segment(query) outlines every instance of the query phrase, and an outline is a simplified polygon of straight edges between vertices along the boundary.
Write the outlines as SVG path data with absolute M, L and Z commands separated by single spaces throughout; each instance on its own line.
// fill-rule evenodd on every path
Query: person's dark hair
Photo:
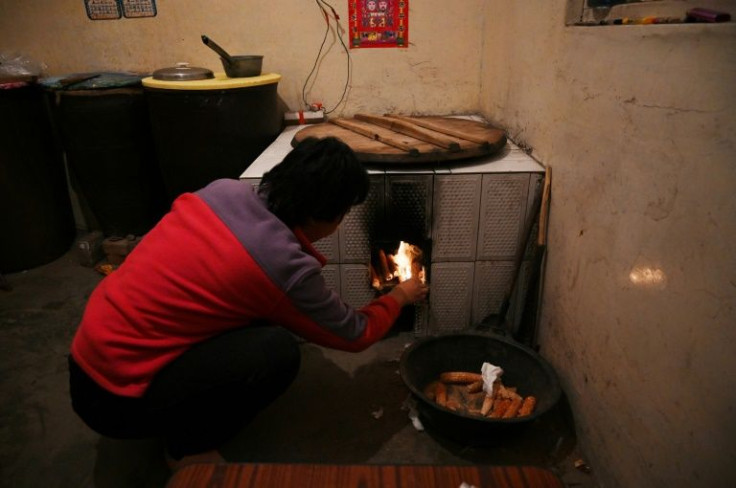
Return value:
M 351 148 L 333 136 L 321 139 L 309 138 L 300 143 L 277 165 L 263 175 L 259 188 L 259 194 L 265 195 L 269 210 L 290 227 L 305 224 L 309 218 L 319 221 L 334 221 L 349 211 L 352 206 L 362 203 L 368 195 L 369 181 L 366 169 L 358 160 Z

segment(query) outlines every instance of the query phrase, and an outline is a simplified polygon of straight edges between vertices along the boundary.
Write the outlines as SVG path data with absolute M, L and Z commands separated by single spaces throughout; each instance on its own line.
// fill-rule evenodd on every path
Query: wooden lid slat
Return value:
M 376 131 L 350 120 L 341 118 L 329 119 L 329 122 L 374 140 L 390 146 L 398 148 L 407 152 L 412 155 L 416 155 L 419 154 L 419 150 L 415 147 L 410 145 L 405 142 L 384 134 L 385 135 L 380 134 Z
M 452 152 L 456 152 L 460 151 L 460 146 L 457 141 L 447 137 L 443 134 L 423 128 L 409 122 L 382 116 L 363 114 L 358 113 L 354 115 L 355 119 L 365 121 L 425 141 L 446 149 Z
M 436 123 L 421 117 L 411 117 L 395 114 L 384 114 L 385 117 L 391 118 L 415 125 L 461 139 L 472 142 L 476 144 L 489 145 L 491 142 L 486 138 L 475 136 L 466 132 L 458 131 L 444 125 Z

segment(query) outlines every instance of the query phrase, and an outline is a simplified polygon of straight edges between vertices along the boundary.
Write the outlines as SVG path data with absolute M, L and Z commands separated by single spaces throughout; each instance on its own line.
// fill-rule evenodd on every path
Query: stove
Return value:
M 497 313 L 512 282 L 517 254 L 524 245 L 528 226 L 533 225 L 532 204 L 541 197 L 545 168 L 509 140 L 504 149 L 494 155 L 475 159 L 422 165 L 378 166 L 368 167 L 371 187 L 367 200 L 350 211 L 335 234 L 314 244 L 329 261 L 322 272 L 326 280 L 350 306 L 360 307 L 374 298 L 378 292 L 371 284 L 371 257 L 376 255 L 376 246 L 404 240 L 422 249 L 430 292 L 427 302 L 414 306 L 408 325 L 418 336 L 437 335 L 471 329 L 491 313 Z M 276 140 L 241 174 L 241 179 L 257 186 L 262 175 L 282 160 L 290 150 L 294 133 L 308 126 L 286 126 Z M 524 260 L 513 296 L 525 296 L 529 264 Z M 523 304 L 521 300 L 512 300 L 507 319 L 512 328 L 518 325 Z M 472 120 L 484 121 L 478 116 L 467 116 Z

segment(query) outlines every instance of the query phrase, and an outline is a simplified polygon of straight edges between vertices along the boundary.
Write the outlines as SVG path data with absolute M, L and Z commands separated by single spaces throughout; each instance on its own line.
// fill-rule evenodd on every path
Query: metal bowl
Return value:
M 471 333 L 460 333 L 422 339 L 411 345 L 403 352 L 400 363 L 401 378 L 416 400 L 419 417 L 425 427 L 461 443 L 469 445 L 486 445 L 494 443 L 505 434 L 518 431 L 544 414 L 556 405 L 561 395 L 561 390 L 557 376 L 552 367 L 533 350 L 510 339 L 493 334 Z M 423 392 L 426 385 L 438 379 L 441 373 L 449 371 L 462 371 L 479 372 L 484 361 L 501 367 L 504 371 L 502 379 L 505 386 L 516 386 L 519 393 L 525 396 L 533 395 L 538 399 L 534 412 L 529 416 L 505 419 L 495 419 L 456 412 L 441 406 L 425 396 Z

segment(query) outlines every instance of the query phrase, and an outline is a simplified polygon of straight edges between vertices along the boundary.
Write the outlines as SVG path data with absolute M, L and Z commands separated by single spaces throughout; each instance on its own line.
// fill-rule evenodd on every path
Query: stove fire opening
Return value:
M 388 292 L 397 284 L 413 277 L 417 277 L 426 284 L 426 269 L 424 263 L 424 253 L 419 246 L 403 241 L 397 243 L 393 242 L 385 242 L 374 245 L 371 254 L 370 272 L 371 286 L 379 292 Z
M 387 241 L 373 241 L 371 248 L 370 277 L 370 286 L 379 294 L 384 294 L 389 292 L 398 284 L 414 276 L 418 277 L 424 283 L 428 283 L 428 274 L 424 263 L 429 263 L 429 250 L 431 246 L 429 241 L 423 241 L 421 246 L 403 240 Z M 402 332 L 411 332 L 417 329 L 418 312 L 422 304 L 413 304 L 404 307 L 387 337 L 391 337 Z

